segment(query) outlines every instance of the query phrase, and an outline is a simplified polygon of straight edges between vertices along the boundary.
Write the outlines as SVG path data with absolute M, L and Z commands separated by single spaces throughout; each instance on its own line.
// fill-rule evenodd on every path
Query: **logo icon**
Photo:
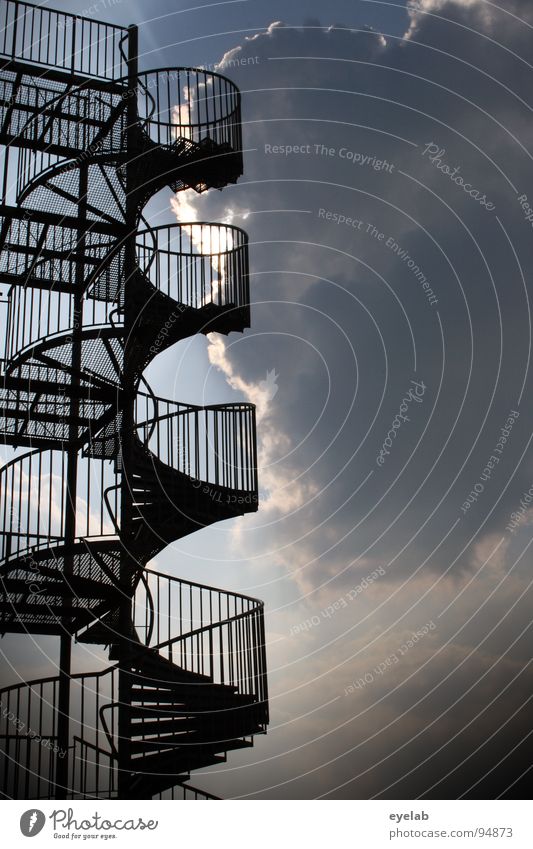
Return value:
M 31 809 L 22 814 L 20 821 L 20 828 L 23 835 L 27 837 L 33 837 L 40 833 L 44 826 L 46 821 L 45 813 L 37 809 Z

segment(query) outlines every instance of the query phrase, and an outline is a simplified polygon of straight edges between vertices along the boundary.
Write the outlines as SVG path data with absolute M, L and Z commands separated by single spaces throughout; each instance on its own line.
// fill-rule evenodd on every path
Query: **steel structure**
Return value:
M 228 225 L 187 223 L 151 228 L 142 213 L 147 202 L 160 188 L 206 190 L 235 182 L 242 172 L 240 94 L 224 76 L 183 67 L 139 72 L 136 27 L 123 28 L 15 0 L 3 0 L 0 21 L 0 142 L 5 152 L 0 217 L 0 279 L 5 295 L 6 332 L 0 391 L 2 441 L 18 450 L 0 470 L 0 633 L 58 636 L 58 676 L 15 684 L 0 691 L 0 787 L 6 798 L 213 798 L 187 784 L 191 771 L 224 761 L 228 751 L 252 745 L 254 734 L 265 733 L 268 717 L 263 605 L 256 599 L 158 573 L 145 566 L 170 542 L 204 527 L 257 509 L 255 409 L 244 403 L 196 407 L 156 397 L 142 375 L 149 362 L 169 345 L 197 333 L 241 331 L 249 326 L 248 250 L 246 233 Z M 109 647 L 110 666 L 93 674 L 72 670 L 72 641 Z

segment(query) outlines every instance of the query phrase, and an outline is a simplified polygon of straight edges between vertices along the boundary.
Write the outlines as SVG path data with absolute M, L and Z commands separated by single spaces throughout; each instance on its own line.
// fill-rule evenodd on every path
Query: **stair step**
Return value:
M 131 690 L 131 699 L 132 703 L 173 706 L 179 711 L 184 709 L 199 710 L 206 710 L 223 709 L 228 707 L 237 706 L 236 693 L 217 693 L 216 690 L 197 687 L 192 691 L 188 686 L 170 690 L 140 688 Z
M 204 700 L 198 700 L 198 705 L 192 705 L 189 701 L 187 705 L 177 703 L 173 704 L 143 705 L 132 704 L 131 709 L 131 715 L 132 719 L 139 719 L 143 720 L 154 721 L 160 718 L 164 720 L 186 716 L 193 716 L 200 718 L 205 712 L 209 713 L 224 712 L 236 709 L 234 703 L 222 705 L 210 706 L 206 706 Z M 246 704 L 237 704 L 238 708 L 254 707 L 258 706 L 258 703 Z M 235 695 L 235 699 L 240 698 Z
M 199 756 L 205 753 L 220 753 L 254 746 L 251 741 L 233 738 L 207 739 L 199 739 L 195 741 L 191 739 L 192 735 L 184 736 L 183 740 L 172 736 L 167 740 L 156 738 L 145 740 L 133 740 L 130 745 L 132 755 L 173 750 L 177 757 L 182 757 L 187 760 L 198 752 Z M 190 769 L 196 768 L 191 766 Z
M 132 758 L 130 765 L 132 772 L 139 776 L 155 776 L 162 779 L 165 775 L 172 779 L 174 784 L 185 774 L 189 774 L 192 770 L 202 769 L 208 766 L 226 763 L 226 755 L 215 754 L 205 751 L 193 751 L 186 754 L 173 751 L 158 752 Z M 152 782 L 147 782 L 150 788 Z
M 197 728 L 197 720 L 186 713 L 181 717 L 176 717 L 172 719 L 154 719 L 143 721 L 130 723 L 130 732 L 132 737 L 143 735 L 166 734 L 188 732 Z
M 164 682 L 172 682 L 209 683 L 213 683 L 211 677 L 207 675 L 189 670 L 184 669 L 169 659 L 163 656 L 156 650 L 139 644 L 132 649 L 133 663 L 138 664 L 143 672 L 154 672 L 158 678 Z
M 185 670 L 177 665 L 169 664 L 169 666 L 164 666 L 158 667 L 156 663 L 151 662 L 137 661 L 134 660 L 132 664 L 134 667 L 131 672 L 132 675 L 140 675 L 146 681 L 148 686 L 153 686 L 167 688 L 177 685 L 184 684 L 194 686 L 206 686 L 214 684 L 210 676 Z
M 229 732 L 223 735 L 232 738 L 250 735 L 252 732 L 245 729 L 257 728 L 257 723 L 248 715 L 237 715 L 230 709 L 223 711 L 206 712 L 205 714 L 192 714 L 184 712 L 183 716 L 170 719 L 147 719 L 143 721 L 130 723 L 131 737 L 170 734 L 194 733 L 216 728 L 222 732 L 226 730 Z
M 138 671 L 135 669 L 127 672 L 128 677 L 132 685 L 167 690 L 178 688 L 201 689 L 205 692 L 211 687 L 216 686 L 208 676 L 202 676 L 197 678 L 176 667 L 176 673 L 174 674 L 165 669 L 161 670 L 151 669 Z M 230 692 L 234 688 L 228 687 L 226 692 Z

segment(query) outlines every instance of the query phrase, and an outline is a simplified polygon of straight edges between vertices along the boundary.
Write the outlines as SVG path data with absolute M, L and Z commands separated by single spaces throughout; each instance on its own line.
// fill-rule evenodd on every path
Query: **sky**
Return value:
M 532 670 L 530 547 L 533 540 L 533 479 L 531 393 L 532 150 L 533 10 L 527 0 L 423 0 L 415 4 L 380 0 L 282 3 L 259 0 L 198 4 L 154 1 L 86 3 L 56 1 L 53 6 L 123 24 L 139 23 L 141 68 L 216 64 L 242 89 L 245 170 L 237 185 L 205 194 L 161 192 L 146 211 L 152 224 L 197 220 L 226 221 L 245 228 L 250 237 L 252 325 L 246 333 L 188 339 L 157 356 L 146 375 L 159 395 L 192 403 L 250 400 L 258 405 L 260 510 L 255 514 L 211 527 L 171 545 L 151 564 L 168 573 L 264 598 L 268 646 L 271 725 L 252 750 L 230 753 L 227 764 L 194 776 L 194 784 L 227 799 L 520 798 L 530 778 Z M 42 670 L 52 639 L 28 648 L 27 669 Z M 0 645 L 8 659 L 15 643 L 7 636 Z

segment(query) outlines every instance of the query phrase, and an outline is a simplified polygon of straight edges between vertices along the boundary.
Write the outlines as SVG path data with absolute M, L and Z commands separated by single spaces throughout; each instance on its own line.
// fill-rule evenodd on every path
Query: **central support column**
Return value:
M 66 549 L 64 561 L 64 572 L 67 578 L 73 574 L 73 553 L 72 548 L 76 539 L 76 512 L 78 469 L 78 426 L 80 399 L 80 383 L 82 356 L 83 297 L 85 274 L 84 257 L 87 227 L 88 164 L 84 163 L 79 168 L 78 201 L 77 254 L 80 258 L 76 264 L 76 285 L 72 303 L 71 354 L 71 365 L 72 371 L 71 382 L 72 392 L 69 407 L 69 441 L 67 451 L 64 537 Z M 56 755 L 55 790 L 55 799 L 67 799 L 70 759 L 68 755 L 70 743 L 69 727 L 70 711 L 71 667 L 72 639 L 70 631 L 70 617 L 67 611 L 63 623 L 64 632 L 60 639 L 59 685 L 58 692 L 57 721 L 58 751 Z M 73 598 L 65 595 L 64 600 L 65 610 L 73 607 Z
M 131 586 L 132 572 L 135 566 L 130 548 L 132 541 L 132 496 L 128 483 L 128 473 L 131 468 L 131 458 L 134 427 L 135 375 L 133 365 L 128 355 L 134 332 L 136 317 L 132 308 L 131 288 L 136 264 L 136 247 L 137 213 L 134 190 L 133 160 L 137 153 L 136 146 L 138 117 L 137 98 L 138 74 L 138 28 L 131 25 L 128 29 L 128 92 L 125 179 L 126 206 L 124 280 L 124 354 L 120 406 L 122 413 L 121 449 L 122 453 L 121 510 L 121 530 L 122 544 L 120 570 L 120 582 L 124 594 L 120 603 L 119 622 L 120 640 L 119 651 L 118 766 L 118 798 L 130 799 L 131 773 L 131 698 L 130 677 L 132 653 L 131 647 L 132 601 L 127 589 Z

